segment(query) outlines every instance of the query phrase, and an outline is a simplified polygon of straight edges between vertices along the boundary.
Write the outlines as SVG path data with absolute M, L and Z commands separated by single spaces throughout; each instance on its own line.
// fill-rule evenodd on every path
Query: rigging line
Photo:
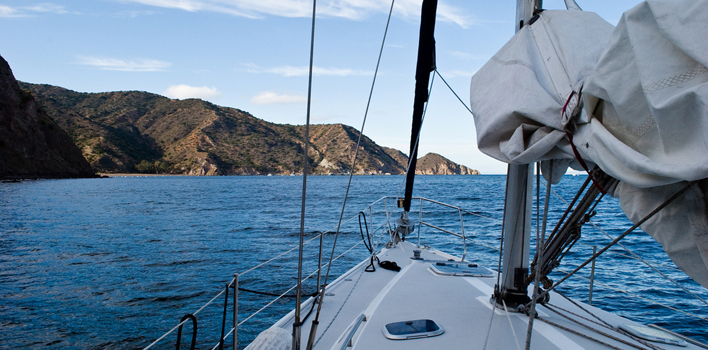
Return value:
M 607 325 L 592 320 L 586 317 L 581 316 L 573 312 L 556 305 L 552 305 L 549 302 L 545 305 L 548 310 L 552 311 L 561 316 L 571 321 L 592 331 L 628 345 L 638 349 L 644 349 L 637 345 L 605 333 L 575 319 L 558 311 L 561 310 L 569 314 L 595 324 L 599 326 L 610 330 L 614 332 L 625 336 L 643 345 L 655 350 L 666 350 L 663 348 L 647 342 L 631 334 L 625 332 L 608 324 L 607 322 L 586 310 L 569 298 L 564 295 L 560 295 L 582 309 L 584 311 L 593 316 Z
M 346 297 L 335 314 L 330 322 L 320 335 L 316 341 L 314 342 L 313 346 L 316 346 L 319 342 L 324 336 L 330 328 L 331 326 L 337 318 L 340 313 L 351 296 L 356 287 L 360 281 L 365 271 L 362 271 Z
M 483 350 L 486 350 L 488 342 L 490 336 L 494 318 L 496 306 L 494 305 L 492 305 L 491 310 L 491 316 L 488 327 L 487 334 L 485 338 L 484 347 L 483 345 Z M 491 299 L 490 302 L 492 302 Z
M 593 313 L 589 311 L 581 305 L 572 299 L 561 293 L 557 291 L 555 292 L 560 295 L 567 300 L 586 313 L 592 316 L 596 319 L 604 323 L 604 324 L 592 320 L 565 309 L 559 306 L 549 304 L 548 302 L 545 307 L 552 307 L 558 309 L 575 316 L 603 327 L 624 335 L 636 341 L 641 344 L 648 346 L 653 349 L 662 349 L 652 344 L 648 343 L 641 339 L 631 334 L 625 332 L 616 328 Z M 566 318 L 571 319 L 567 316 L 563 315 L 558 311 L 550 309 L 553 311 Z M 581 324 L 576 319 L 572 321 Z
M 518 339 L 516 334 L 512 323 L 510 314 L 508 310 L 504 300 L 502 298 L 502 303 L 505 311 L 506 313 L 507 319 L 509 323 L 511 331 L 512 331 L 513 337 L 518 350 L 521 350 L 520 344 L 518 343 Z
M 606 328 L 618 331 L 618 329 L 614 327 L 596 315 L 586 309 L 581 305 L 574 300 L 561 293 L 557 291 L 555 292 L 560 295 L 567 300 L 582 310 L 586 313 L 592 316 L 596 319 L 604 323 L 604 325 L 592 320 L 572 312 L 561 307 L 556 305 L 552 305 L 549 303 L 545 306 L 552 306 L 565 312 L 599 325 Z M 639 339 L 632 335 L 620 330 L 622 334 L 626 335 L 639 342 L 646 345 L 643 340 Z M 684 340 L 689 341 L 690 338 L 684 338 Z M 667 332 L 672 333 L 671 330 Z M 683 337 L 682 335 L 678 337 Z
M 638 345 L 604 332 L 589 325 L 581 322 L 555 309 L 562 309 L 562 308 L 549 304 L 545 304 L 547 309 L 568 320 L 578 325 L 603 336 L 640 350 L 646 350 L 646 349 Z M 619 330 L 612 327 L 608 327 L 573 313 L 567 310 L 563 310 L 577 317 L 582 318 L 617 333 L 624 335 L 640 344 L 641 344 L 655 350 L 665 350 L 665 349 L 652 344 L 647 343 L 636 337 L 630 334 L 626 334 Z
M 708 302 L 699 296 L 690 291 L 676 281 L 653 266 L 647 261 L 643 259 L 618 241 L 618 245 L 628 252 L 635 259 L 640 261 L 659 274 L 667 280 L 671 282 L 684 291 L 693 297 L 707 305 L 708 305 Z M 611 236 L 592 222 L 590 223 L 599 231 L 605 235 L 608 239 L 612 240 Z
M 242 273 L 238 274 L 241 276 L 245 275 L 245 274 L 253 271 L 271 262 L 299 248 L 299 245 L 297 245 L 292 248 L 270 259 L 263 262 L 262 263 L 251 268 Z M 315 236 L 309 240 L 303 243 L 307 244 L 316 239 L 325 234 L 327 232 L 323 232 Z
M 240 322 L 239 322 L 238 326 L 240 326 L 244 323 L 252 318 L 267 308 L 282 297 L 278 297 L 267 304 Z M 333 262 L 337 260 L 355 248 L 359 246 L 362 242 L 358 242 L 358 243 L 354 245 L 346 251 L 342 253 L 338 256 L 331 262 Z M 302 280 L 306 281 L 317 273 L 317 270 L 315 270 Z M 294 286 L 285 291 L 283 294 L 284 295 L 290 292 L 295 289 L 298 285 L 294 285 Z M 330 262 L 326 263 L 330 265 Z
M 645 264 L 650 264 L 655 266 L 659 266 L 677 271 L 684 272 L 676 267 L 666 265 L 661 263 L 651 262 L 644 260 Z M 605 234 L 608 238 L 613 239 L 608 235 L 594 222 L 590 219 L 589 223 L 599 231 Z M 558 199 L 562 201 L 568 206 L 568 203 L 561 195 L 554 190 L 552 192 Z M 634 257 L 629 255 L 625 255 L 617 252 L 609 251 L 607 253 L 621 256 L 629 258 L 638 259 Z M 589 247 L 593 247 L 591 245 L 581 242 L 576 243 L 582 245 Z M 621 243 L 620 246 L 624 247 Z
M 549 291 L 557 287 L 561 283 L 567 279 L 606 251 L 611 247 L 633 231 L 642 224 L 651 218 L 657 213 L 670 204 L 684 193 L 698 181 L 691 181 L 681 189 L 638 222 L 631 227 L 595 254 L 589 259 L 584 262 L 569 274 L 554 284 L 547 290 L 542 293 L 537 299 L 541 299 L 547 295 Z
M 229 331 L 223 338 L 224 339 L 228 338 L 234 331 L 236 329 L 235 327 L 231 327 Z M 309 317 L 313 310 L 315 305 L 313 302 L 310 310 L 306 316 L 305 314 L 304 320 L 305 320 Z M 215 350 L 219 345 L 219 343 L 218 343 L 210 350 Z
M 245 274 L 253 271 L 291 252 L 299 247 L 297 245 L 292 248 L 274 257 L 239 274 L 241 277 Z M 186 322 L 188 320 L 183 320 L 185 321 L 179 323 L 175 327 L 164 334 L 162 336 L 146 347 L 142 350 L 147 350 L 163 339 Z M 207 306 L 211 304 L 215 300 L 225 292 L 222 290 L 208 302 L 195 312 L 193 314 L 195 316 Z M 307 241 L 303 244 L 307 244 L 321 236 L 332 231 L 328 231 L 320 233 Z M 231 285 L 235 282 L 235 278 L 232 278 L 228 284 Z M 346 221 L 347 222 L 352 220 L 358 216 L 354 216 Z M 314 272 L 304 279 L 306 280 L 314 274 Z M 347 252 L 354 248 L 352 246 Z M 336 261 L 341 255 L 334 259 Z M 294 287 L 288 290 L 291 291 Z
M 255 294 L 260 295 L 277 297 L 278 296 L 290 298 L 296 297 L 295 293 L 290 295 L 285 295 L 274 293 L 259 291 L 239 287 L 238 290 L 241 291 Z M 307 294 L 304 295 L 312 297 L 317 295 L 317 291 L 313 293 Z
M 461 210 L 463 214 L 468 214 L 493 221 L 500 222 L 498 223 L 502 223 L 502 220 L 500 220 L 487 216 L 478 213 L 472 212 L 467 211 L 463 209 Z
M 612 349 L 619 350 L 624 350 L 621 348 L 617 347 L 610 344 L 594 338 L 582 333 L 561 325 L 552 321 L 545 319 L 541 317 L 538 317 L 539 320 L 548 324 L 576 335 L 598 343 Z
M 427 108 L 429 104 L 429 99 L 432 92 L 433 85 L 435 78 L 434 74 L 429 85 L 428 94 L 428 99 L 425 104 L 424 112 L 421 118 L 421 124 L 416 137 L 416 142 L 414 148 L 414 152 L 416 152 L 418 148 L 419 144 L 421 131 L 427 112 Z M 401 192 L 402 192 L 406 182 L 406 178 L 404 177 L 398 192 L 397 194 L 397 198 L 401 198 Z M 407 175 L 410 169 L 412 162 L 412 158 L 410 154 L 405 174 Z
M 190 318 L 187 318 L 174 327 L 152 343 L 143 349 L 144 350 L 150 349 L 153 346 L 184 324 Z M 215 296 L 208 302 L 195 312 L 191 315 L 195 316 L 207 306 L 209 305 L 226 291 L 223 290 Z
M 438 75 L 447 86 L 450 90 L 460 102 L 469 112 L 470 114 L 474 114 L 473 113 L 471 110 L 463 101 L 458 95 L 455 91 L 447 82 L 442 76 L 436 68 L 434 72 Z
M 657 266 L 673 270 L 677 272 L 683 272 L 683 271 L 675 267 L 659 263 L 647 261 L 647 263 L 654 265 L 652 266 Z M 608 251 L 607 254 L 612 254 L 631 259 L 635 259 L 636 261 L 636 258 L 630 255 L 628 255 L 612 251 Z M 592 248 L 592 245 L 586 243 L 578 242 L 577 244 Z M 592 221 L 589 223 L 594 224 Z
M 364 129 L 366 122 L 378 72 L 388 30 L 392 13 L 394 6 L 395 0 L 392 0 L 390 9 L 383 37 L 371 87 L 363 120 L 359 136 L 358 135 L 357 145 L 353 159 L 345 195 L 343 201 L 342 207 L 330 257 L 330 262 L 334 255 L 334 251 L 339 233 L 347 201 L 353 175 L 355 170 L 355 166 Z M 330 272 L 331 265 L 329 265 L 326 272 L 322 289 L 319 298 L 319 303 L 314 322 L 318 321 L 321 310 L 321 306 L 324 298 L 324 294 Z M 322 247 L 320 245 L 320 257 Z M 320 266 L 321 264 L 321 257 L 320 259 Z
M 647 350 L 639 345 L 638 345 L 604 332 L 579 321 L 568 316 L 558 311 L 554 305 L 546 304 L 547 309 L 572 322 L 591 331 L 611 339 L 622 343 L 640 350 Z M 611 327 L 609 328 L 599 324 L 601 326 L 609 329 L 610 330 L 627 336 L 631 339 L 643 345 L 655 350 L 665 350 L 662 348 L 645 342 L 638 339 L 633 336 L 628 334 L 624 334 L 617 330 Z M 577 315 L 576 315 L 578 317 L 582 317 Z
M 654 301 L 631 292 L 596 281 L 593 283 L 613 290 L 619 292 L 627 294 L 634 297 L 651 303 L 656 305 L 682 313 L 701 320 L 708 322 L 708 318 L 682 310 Z M 566 270 L 558 268 L 555 270 L 566 273 L 568 277 L 571 273 Z M 582 279 L 588 280 L 590 279 L 581 275 L 576 276 Z
M 539 239 L 539 233 L 537 229 L 537 238 L 535 276 L 534 285 L 533 298 L 531 301 L 531 305 L 528 324 L 526 342 L 526 350 L 530 349 L 531 340 L 533 329 L 533 325 L 536 314 L 535 310 L 539 288 L 541 273 L 541 269 L 544 263 L 542 253 L 545 248 L 545 237 L 547 225 L 551 188 L 550 180 L 546 181 L 546 192 L 544 202 L 543 222 L 541 227 L 540 240 Z M 537 162 L 537 202 L 539 198 L 538 192 L 540 188 L 540 163 Z M 548 179 L 552 179 L 553 177 L 553 160 L 550 160 Z M 538 216 L 537 218 L 537 226 L 538 224 Z
M 586 309 L 581 305 L 572 299 L 563 294 L 558 291 L 555 292 L 560 295 L 567 300 L 582 310 L 586 313 L 592 316 L 601 322 L 598 322 L 568 310 L 556 305 L 552 305 L 550 302 L 545 305 L 547 307 L 554 307 L 577 317 L 593 323 L 608 329 L 614 330 L 616 329 L 607 322 L 591 312 Z
M 308 89 L 305 136 L 305 148 L 303 154 L 303 180 L 301 210 L 300 229 L 298 263 L 298 275 L 297 292 L 295 314 L 295 321 L 293 325 L 293 331 L 292 350 L 300 350 L 301 303 L 302 285 L 303 254 L 304 246 L 304 234 L 306 199 L 307 177 L 309 162 L 308 152 L 310 143 L 309 136 L 311 109 L 312 81 L 313 71 L 314 49 L 316 11 L 316 0 L 313 0 L 312 22 L 311 35 L 309 65 Z
M 620 242 L 616 243 L 631 255 L 631 256 L 621 254 L 614 252 L 609 252 L 618 255 L 633 258 L 640 261 L 658 273 L 663 277 L 674 284 L 687 293 L 707 305 L 708 305 L 708 301 L 702 298 L 681 285 L 676 281 L 656 268 L 654 265 L 660 266 L 683 272 L 682 270 L 673 267 L 660 264 L 656 263 L 652 263 L 642 258 L 633 252 L 625 246 Z M 612 237 L 596 224 L 591 220 L 587 221 L 596 229 L 605 235 L 608 239 L 612 240 Z M 567 204 L 567 202 L 555 191 L 552 192 L 561 200 Z M 600 200 L 604 195 L 602 195 L 598 200 L 591 210 L 592 210 L 596 207 Z M 578 242 L 584 246 L 586 244 Z

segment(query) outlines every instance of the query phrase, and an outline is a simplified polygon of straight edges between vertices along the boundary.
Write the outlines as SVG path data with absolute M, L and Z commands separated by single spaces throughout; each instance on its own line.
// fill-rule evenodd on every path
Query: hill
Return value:
M 479 175 L 478 171 L 453 162 L 446 158 L 436 153 L 429 153 L 417 160 L 416 174 L 423 175 Z
M 301 172 L 302 155 L 304 148 L 304 126 L 285 125 L 266 122 L 238 109 L 222 107 L 197 99 L 175 100 L 149 93 L 136 91 L 97 93 L 81 93 L 54 86 L 23 83 L 23 87 L 35 94 L 44 109 L 54 116 L 60 126 L 67 131 L 96 171 L 109 173 L 132 172 L 153 172 L 198 175 L 264 174 L 270 173 L 289 174 Z M 316 174 L 346 173 L 351 163 L 351 151 L 355 149 L 359 132 L 345 124 L 311 125 L 310 136 L 311 145 L 309 153 L 312 172 Z M 363 136 L 356 173 L 398 174 L 404 171 L 401 165 L 370 139 Z
M 42 106 L 71 137 L 96 172 L 111 173 L 141 172 L 204 175 L 291 174 L 301 173 L 305 127 L 301 125 L 274 124 L 257 118 L 242 110 L 218 106 L 200 99 L 175 100 L 147 92 L 129 91 L 98 93 L 81 93 L 55 86 L 22 83 L 23 88 L 31 91 Z M 309 159 L 311 172 L 315 174 L 348 174 L 359 133 L 355 128 L 341 124 L 311 125 Z M 356 167 L 353 171 L 358 174 L 404 174 L 408 158 L 400 151 L 380 146 L 363 135 Z M 450 170 L 455 167 L 446 165 L 437 168 Z
M 95 177 L 95 175 L 77 147 L 73 143 L 71 139 L 39 105 L 32 95 L 30 91 L 22 90 L 15 79 L 8 63 L 0 56 L 0 179 L 35 178 L 60 178 Z

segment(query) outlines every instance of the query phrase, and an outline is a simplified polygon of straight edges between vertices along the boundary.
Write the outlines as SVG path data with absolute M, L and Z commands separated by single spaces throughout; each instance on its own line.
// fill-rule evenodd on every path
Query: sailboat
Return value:
M 296 308 L 259 335 L 246 349 L 604 349 L 708 349 L 707 345 L 657 326 L 641 324 L 560 294 L 555 288 L 640 226 L 660 243 L 679 268 L 704 287 L 708 287 L 708 218 L 707 211 L 708 145 L 704 126 L 708 111 L 708 46 L 702 36 L 708 31 L 708 1 L 672 1 L 648 0 L 627 11 L 615 28 L 594 13 L 584 12 L 573 0 L 566 0 L 567 10 L 543 11 L 540 0 L 517 0 L 516 34 L 471 80 L 470 107 L 475 119 L 479 149 L 489 156 L 509 163 L 499 261 L 469 261 L 463 216 L 465 209 L 413 195 L 418 142 L 431 74 L 434 69 L 436 0 L 423 0 L 409 166 L 403 196 L 383 197 L 362 210 L 362 241 L 372 255 L 332 281 L 328 280 L 334 249 L 327 264 L 322 264 L 322 247 L 317 275 L 318 292 L 305 300 L 298 282 Z M 579 239 L 581 226 L 590 220 L 600 199 L 607 194 L 620 198 L 621 207 L 634 225 L 563 278 L 553 281 L 550 276 Z M 547 222 L 548 204 L 552 186 L 560 181 L 569 167 L 588 172 L 587 180 L 554 228 Z M 465 249 L 458 257 L 419 243 L 422 225 L 460 238 Z M 459 214 L 460 232 L 423 221 L 423 202 Z M 544 210 L 538 210 L 535 253 L 530 249 L 534 182 L 540 195 L 540 175 L 546 183 Z M 234 350 L 237 343 L 237 306 L 234 310 L 234 326 L 217 347 L 223 348 L 226 337 L 233 336 Z M 385 241 L 378 250 L 368 231 L 383 233 Z M 237 301 L 238 275 L 229 284 Z M 372 220 L 375 213 L 384 217 L 375 226 Z M 300 262 L 298 281 L 304 281 Z M 419 201 L 420 213 L 413 210 Z

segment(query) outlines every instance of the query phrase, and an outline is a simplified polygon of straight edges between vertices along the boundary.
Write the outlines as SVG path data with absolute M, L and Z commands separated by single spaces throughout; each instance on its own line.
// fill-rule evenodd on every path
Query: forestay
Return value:
M 567 166 L 581 170 L 569 141 L 570 135 L 578 153 L 591 168 L 596 163 L 604 172 L 622 181 L 613 194 L 619 197 L 623 210 L 632 221 L 637 222 L 683 186 L 684 181 L 703 180 L 680 199 L 643 225 L 642 229 L 658 240 L 675 263 L 697 282 L 708 288 L 708 215 L 706 209 L 708 165 L 708 43 L 705 39 L 708 28 L 708 0 L 649 1 L 640 4 L 625 13 L 615 29 L 595 14 L 578 11 L 544 11 L 538 20 L 525 26 L 471 79 L 471 105 L 475 119 L 479 149 L 495 158 L 508 163 L 528 163 L 554 159 L 554 174 L 563 174 Z

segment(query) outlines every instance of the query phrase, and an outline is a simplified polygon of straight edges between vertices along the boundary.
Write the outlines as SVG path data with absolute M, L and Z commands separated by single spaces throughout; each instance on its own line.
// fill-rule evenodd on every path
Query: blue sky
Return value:
M 140 90 L 176 98 L 201 98 L 222 106 L 239 108 L 259 118 L 278 123 L 305 124 L 307 78 L 312 4 L 309 0 L 68 0 L 59 1 L 0 0 L 0 54 L 10 63 L 17 80 L 55 85 L 82 92 Z M 360 129 L 391 1 L 384 0 L 319 0 L 316 27 L 312 116 L 312 123 L 343 123 Z M 440 0 L 436 30 L 438 70 L 464 101 L 469 102 L 469 78 L 513 35 L 515 0 Z M 420 0 L 397 0 L 364 133 L 380 145 L 397 148 L 407 153 L 412 111 Z M 420 155 L 432 151 L 486 174 L 505 173 L 507 166 L 477 151 L 473 119 L 442 82 L 436 78 L 421 136 Z M 584 10 L 596 12 L 614 26 L 624 11 L 636 5 L 639 0 L 576 0 Z M 543 7 L 548 9 L 563 9 L 563 2 L 546 0 Z

